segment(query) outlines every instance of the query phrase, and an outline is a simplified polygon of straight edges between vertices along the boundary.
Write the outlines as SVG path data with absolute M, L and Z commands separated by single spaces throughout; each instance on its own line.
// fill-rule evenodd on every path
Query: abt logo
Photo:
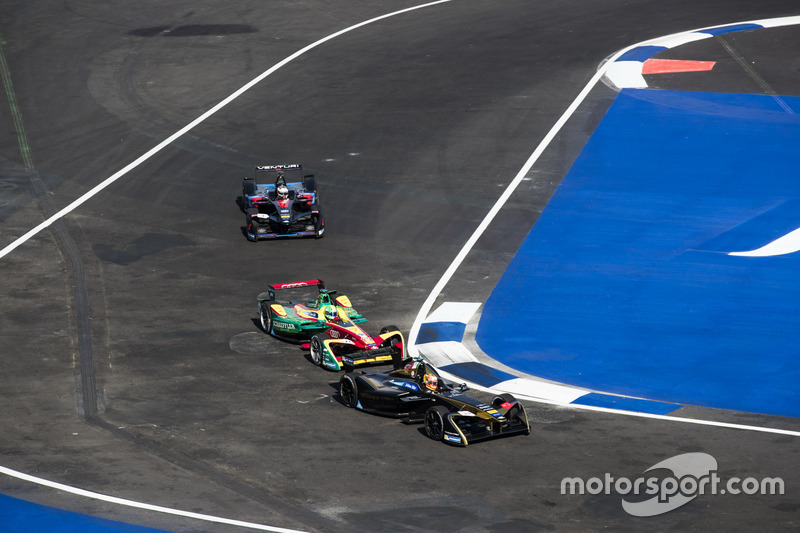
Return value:
M 614 492 L 622 496 L 622 507 L 628 514 L 639 517 L 646 517 L 660 515 L 678 508 L 688 503 L 700 495 L 725 495 L 784 494 L 784 481 L 780 478 L 764 478 L 760 480 L 750 477 L 744 479 L 733 477 L 724 482 L 717 474 L 717 461 L 712 455 L 697 452 L 678 455 L 660 462 L 647 469 L 645 473 L 658 470 L 668 470 L 672 475 L 664 476 L 641 476 L 633 480 L 624 477 L 616 478 L 607 472 L 601 477 L 593 477 L 586 480 L 576 477 L 561 480 L 561 494 L 610 494 Z

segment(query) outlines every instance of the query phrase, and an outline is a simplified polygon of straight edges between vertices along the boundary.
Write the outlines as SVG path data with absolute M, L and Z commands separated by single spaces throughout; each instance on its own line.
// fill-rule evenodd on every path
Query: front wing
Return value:
M 445 416 L 445 428 L 443 440 L 449 443 L 462 446 L 466 446 L 471 443 L 492 438 L 531 433 L 528 419 L 523 407 L 520 404 L 519 408 L 522 414 L 519 418 L 509 419 L 501 416 L 493 420 L 484 420 L 468 410 L 454 411 Z
M 290 224 L 286 225 L 282 225 L 279 221 L 268 219 L 259 220 L 259 224 L 248 223 L 246 229 L 248 239 L 254 241 L 260 240 L 299 237 L 315 237 L 324 235 L 324 223 L 323 223 L 318 235 L 316 226 L 303 218 L 307 218 L 310 214 L 305 214 L 299 219 L 294 221 Z
M 395 351 L 392 347 L 388 347 L 369 350 L 354 350 L 338 354 L 334 346 L 341 346 L 346 344 L 352 346 L 350 342 L 340 339 L 325 339 L 323 342 L 323 352 L 321 366 L 336 371 L 344 369 L 351 369 L 356 367 L 392 363 Z

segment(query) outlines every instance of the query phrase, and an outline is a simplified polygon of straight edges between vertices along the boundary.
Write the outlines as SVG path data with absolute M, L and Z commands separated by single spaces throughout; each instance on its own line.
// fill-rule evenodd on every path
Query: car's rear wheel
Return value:
M 322 339 L 318 335 L 314 335 L 310 341 L 310 356 L 312 361 L 315 365 L 322 366 L 323 358 L 323 351 L 324 349 Z
M 432 406 L 427 410 L 424 423 L 427 436 L 432 439 L 438 441 L 443 440 L 445 431 L 445 418 L 450 411 L 444 406 Z
M 358 402 L 358 389 L 355 378 L 349 374 L 345 374 L 340 380 L 340 395 L 344 403 L 348 407 L 353 408 L 357 406 Z
M 268 305 L 262 303 L 259 307 L 259 311 L 260 323 L 262 328 L 264 332 L 268 334 L 272 334 L 272 317 L 271 312 Z

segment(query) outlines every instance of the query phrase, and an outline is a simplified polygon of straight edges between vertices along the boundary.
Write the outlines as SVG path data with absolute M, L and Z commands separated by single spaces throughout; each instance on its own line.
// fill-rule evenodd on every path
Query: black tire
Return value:
M 449 410 L 443 406 L 432 406 L 426 411 L 424 423 L 425 425 L 425 431 L 428 437 L 437 441 L 442 441 L 445 433 L 445 417 L 449 414 Z
M 310 353 L 311 359 L 314 364 L 318 366 L 322 366 L 323 356 L 323 345 L 322 338 L 318 335 L 314 335 L 310 340 Z
M 262 303 L 259 307 L 259 317 L 261 326 L 264 332 L 268 334 L 272 334 L 272 316 L 268 305 Z
M 257 230 L 259 226 L 257 220 L 252 217 L 249 208 L 248 213 L 246 217 L 246 225 L 245 229 L 246 235 L 248 240 L 252 242 L 257 242 L 258 239 L 257 234 Z M 251 234 L 255 236 L 251 238 Z
M 405 354 L 405 345 L 398 347 L 401 341 L 396 335 L 386 340 L 380 345 L 383 347 L 391 347 L 393 350 L 392 357 L 392 363 L 395 370 L 402 367 L 402 361 Z M 391 331 L 399 331 L 399 327 L 392 325 L 381 327 L 379 334 L 382 335 Z
M 257 185 L 254 178 L 246 177 L 243 181 L 243 201 L 246 201 L 246 197 L 255 195 Z
M 358 405 L 358 387 L 355 378 L 350 374 L 344 374 L 340 380 L 339 391 L 341 399 L 347 407 L 354 408 Z
M 315 179 L 313 176 L 309 176 L 304 178 L 303 183 L 304 188 L 306 192 L 315 193 L 316 191 L 316 184 Z
M 512 403 L 512 404 L 517 402 L 516 398 L 510 394 L 502 394 L 493 398 L 491 405 L 496 409 L 500 408 L 503 403 Z
M 324 219 L 321 213 L 316 216 L 315 225 L 315 238 L 318 239 L 324 237 Z

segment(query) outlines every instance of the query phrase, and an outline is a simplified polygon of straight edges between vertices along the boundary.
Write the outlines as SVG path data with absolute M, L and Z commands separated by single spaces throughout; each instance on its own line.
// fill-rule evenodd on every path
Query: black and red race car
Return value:
M 463 393 L 467 390 L 466 384 L 454 384 L 443 379 L 432 365 L 419 358 L 396 361 L 393 369 L 373 372 L 366 371 L 347 373 L 340 378 L 339 391 L 342 400 L 347 406 L 375 414 L 404 419 L 405 423 L 424 422 L 426 434 L 432 439 L 462 446 L 484 439 L 519 434 L 529 435 L 530 426 L 524 406 L 510 394 L 497 395 L 489 404 Z
M 242 201 L 246 214 L 246 224 L 245 231 L 248 239 L 254 241 L 269 239 L 296 237 L 323 237 L 325 229 L 324 218 L 319 206 L 319 198 L 313 174 L 304 174 L 300 164 L 257 166 L 253 177 L 243 179 Z

